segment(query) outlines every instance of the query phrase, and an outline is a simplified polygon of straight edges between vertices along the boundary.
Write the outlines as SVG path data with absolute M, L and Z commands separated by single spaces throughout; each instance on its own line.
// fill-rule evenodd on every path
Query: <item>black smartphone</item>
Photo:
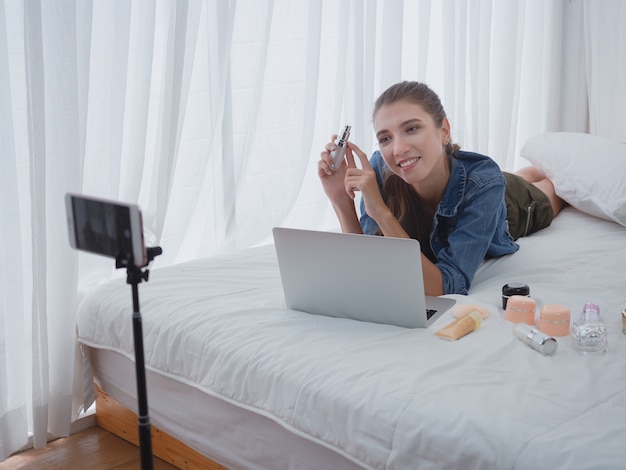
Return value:
M 148 264 L 147 251 L 144 244 L 142 217 L 140 209 L 137 205 L 86 196 L 81 194 L 67 193 L 65 199 L 68 231 L 70 245 L 76 249 L 116 259 L 121 265 L 126 266 L 134 265 L 141 268 Z

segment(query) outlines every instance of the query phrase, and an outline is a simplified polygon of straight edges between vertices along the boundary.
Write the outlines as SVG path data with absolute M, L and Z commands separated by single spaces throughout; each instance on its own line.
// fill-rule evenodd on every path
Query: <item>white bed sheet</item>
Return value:
M 148 369 L 146 375 L 151 424 L 229 469 L 263 468 L 280 469 L 297 468 L 303 470 L 331 469 L 336 470 L 358 470 L 360 466 L 330 449 L 286 429 L 277 422 L 257 413 L 205 393 L 196 387 Z M 137 408 L 135 370 L 135 364 L 131 359 L 112 350 L 83 346 L 86 357 L 97 373 L 97 384 L 112 397 L 127 408 L 136 412 Z
M 468 296 L 452 296 L 460 303 L 479 303 L 492 313 L 479 330 L 455 343 L 439 339 L 432 334 L 452 319 L 449 312 L 428 329 L 415 330 L 304 314 L 285 309 L 273 246 L 266 246 L 208 260 L 200 260 L 151 271 L 150 282 L 139 285 L 147 370 L 185 384 L 219 400 L 272 420 L 289 432 L 322 446 L 365 468 L 407 469 L 450 468 L 619 468 L 626 459 L 626 335 L 621 334 L 620 310 L 626 306 L 626 228 L 568 208 L 545 230 L 520 241 L 519 253 L 482 264 Z M 556 355 L 545 358 L 513 337 L 500 309 L 502 284 L 515 281 L 527 282 L 539 304 L 560 303 L 570 307 L 575 318 L 585 301 L 599 302 L 609 333 L 609 352 L 604 356 L 584 357 L 574 352 L 570 337 L 560 338 Z M 78 339 L 87 346 L 115 351 L 133 359 L 130 287 L 120 280 L 93 289 L 78 308 Z M 176 420 L 177 410 L 158 410 L 172 419 Z M 270 459 L 258 466 L 271 469 Z M 300 467 L 295 454 L 291 468 Z

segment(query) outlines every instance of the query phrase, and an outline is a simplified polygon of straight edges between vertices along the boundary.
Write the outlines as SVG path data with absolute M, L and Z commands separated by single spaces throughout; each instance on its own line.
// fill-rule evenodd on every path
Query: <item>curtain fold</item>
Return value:
M 156 161 L 149 202 L 145 207 L 146 222 L 152 225 L 157 240 L 161 239 L 171 195 L 173 182 L 176 172 L 176 167 L 189 89 L 189 85 L 194 56 L 201 4 L 199 0 L 183 0 L 169 3 L 171 10 L 165 15 L 167 19 L 167 37 L 164 54 L 162 99 L 160 103 L 159 132 L 160 137 L 156 149 Z
M 0 212 L 4 228 L 0 232 L 0 284 L 2 291 L 0 298 L 0 460 L 27 443 L 28 433 L 28 409 L 26 401 L 29 371 L 24 367 L 14 367 L 15 363 L 24 366 L 28 361 L 27 349 L 22 347 L 26 334 L 24 294 L 21 274 L 24 269 L 22 246 L 21 216 L 18 198 L 18 163 L 14 157 L 16 152 L 13 121 L 13 102 L 8 64 L 9 60 L 8 28 L 0 28 L 0 124 L 0 159 L 2 166 L 0 173 L 0 186 L 2 193 L 0 199 Z M 0 25 L 7 25 L 7 13 L 3 2 L 0 2 Z M 6 227 L 13 227 L 9 231 Z
M 149 122 L 148 116 L 150 112 L 150 96 L 152 88 L 153 53 L 155 45 L 156 2 L 129 2 L 130 9 L 122 12 L 128 15 L 128 51 L 121 56 L 127 58 L 127 76 L 125 80 L 124 101 L 120 156 L 121 167 L 119 186 L 119 199 L 127 201 L 138 201 L 140 197 L 143 175 L 147 157 L 147 139 Z M 146 156 L 146 158 L 138 158 L 138 156 Z
M 46 188 L 45 167 L 46 157 L 45 134 L 45 108 L 43 58 L 42 8 L 40 2 L 30 2 L 25 7 L 25 16 L 30 19 L 25 25 L 25 55 L 29 58 L 26 62 L 27 87 L 27 115 L 29 146 L 31 225 L 32 235 L 31 244 L 32 276 L 30 280 L 32 284 L 30 326 L 31 360 L 30 364 L 31 376 L 30 384 L 32 401 L 31 406 L 34 443 L 36 447 L 44 446 L 47 432 L 49 376 L 48 371 L 49 362 L 47 328 L 47 319 L 46 252 L 47 248 L 46 231 Z
M 400 79 L 425 81 L 440 95 L 452 124 L 453 138 L 465 148 L 490 155 L 507 171 L 525 165 L 518 152 L 527 139 L 543 131 L 579 131 L 626 141 L 626 93 L 621 85 L 626 81 L 626 35 L 622 27 L 626 17 L 626 5 L 618 0 L 499 1 L 317 0 L 77 0 L 0 0 L 0 215 L 3 223 L 0 245 L 0 461 L 26 444 L 30 435 L 36 448 L 44 446 L 49 435 L 67 436 L 72 421 L 93 397 L 82 397 L 82 363 L 75 340 L 75 310 L 83 292 L 98 283 L 120 275 L 112 260 L 70 250 L 65 223 L 64 194 L 69 191 L 137 203 L 143 208 L 146 244 L 162 246 L 164 253 L 154 261 L 155 267 L 271 241 L 271 227 L 279 225 L 325 230 L 339 227 L 317 179 L 317 162 L 324 143 L 345 124 L 353 125 L 352 140 L 369 154 L 376 149 L 370 116 L 376 95 Z
M 626 133 L 624 124 L 626 120 L 626 108 L 622 90 L 626 79 L 626 63 L 624 59 L 626 55 L 626 33 L 623 26 L 626 15 L 626 3 L 615 0 L 608 2 L 595 2 L 588 0 L 583 3 L 583 33 L 585 52 L 585 66 L 587 81 L 587 90 L 589 106 L 589 131 L 594 134 L 626 142 Z

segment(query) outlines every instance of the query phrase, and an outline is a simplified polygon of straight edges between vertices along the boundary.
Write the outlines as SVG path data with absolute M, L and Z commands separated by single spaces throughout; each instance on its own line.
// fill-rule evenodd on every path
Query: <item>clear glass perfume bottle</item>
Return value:
M 588 302 L 584 306 L 579 320 L 574 322 L 571 329 L 575 347 L 578 352 L 584 355 L 595 355 L 606 354 L 608 347 L 608 341 L 606 328 L 601 321 L 600 314 L 600 309 L 598 305 L 594 303 Z

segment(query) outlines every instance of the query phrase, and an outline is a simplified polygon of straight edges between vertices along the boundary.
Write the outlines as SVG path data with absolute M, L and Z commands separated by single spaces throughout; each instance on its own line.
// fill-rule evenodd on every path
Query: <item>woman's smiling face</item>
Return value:
M 380 107 L 374 116 L 374 126 L 381 153 L 391 171 L 416 188 L 430 176 L 436 181 L 447 172 L 447 158 L 444 148 L 450 139 L 450 133 L 449 122 L 445 119 L 440 128 L 436 125 L 431 115 L 427 113 L 421 105 L 407 100 L 400 100 Z

